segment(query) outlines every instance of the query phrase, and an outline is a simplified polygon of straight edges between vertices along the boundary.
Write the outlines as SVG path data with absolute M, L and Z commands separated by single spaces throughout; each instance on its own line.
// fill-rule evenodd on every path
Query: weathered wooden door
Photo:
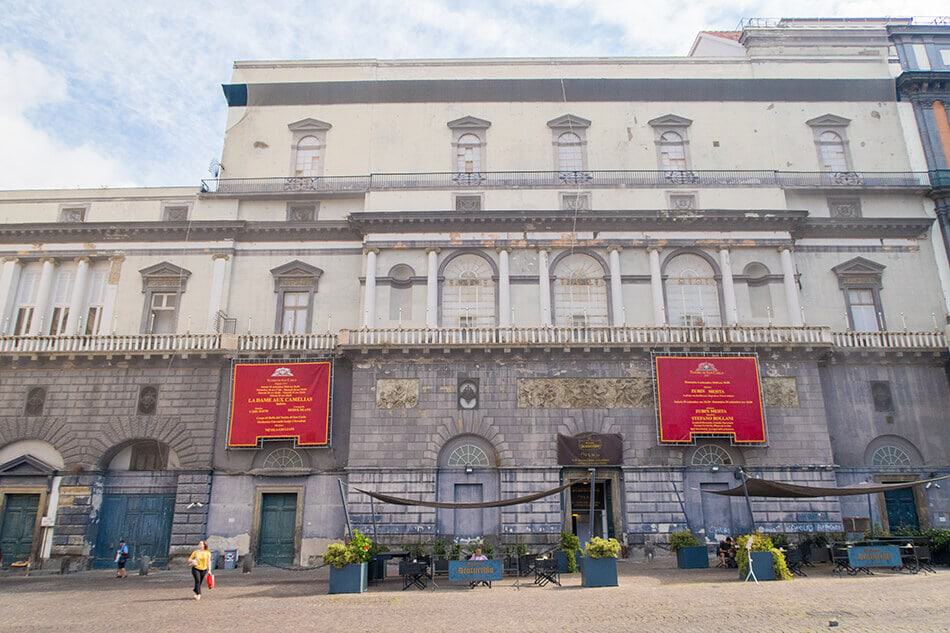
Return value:
M 731 498 L 710 493 L 707 491 L 728 489 L 728 485 L 724 483 L 700 483 L 704 529 L 707 539 L 711 541 L 723 540 L 727 536 L 734 536 L 735 529 L 731 507 Z
M 33 540 L 39 503 L 39 494 L 10 494 L 5 497 L 2 521 L 0 525 L 0 549 L 2 549 L 4 566 L 9 566 L 11 563 L 28 559 L 32 552 Z
M 913 488 L 897 489 L 884 492 L 889 528 L 892 532 L 899 528 L 909 528 L 915 530 L 919 530 L 919 522 Z
M 94 567 L 111 567 L 114 563 L 115 553 L 119 542 L 124 538 L 129 549 L 129 566 L 133 565 L 143 556 L 149 557 L 153 565 L 162 566 L 167 565 L 174 509 L 174 495 L 150 494 L 105 494 L 99 513 L 99 527 L 94 556 Z
M 483 509 L 454 509 L 454 535 L 464 537 L 479 537 L 483 535 Z M 454 503 L 477 503 L 483 501 L 483 484 L 454 484 Z
M 258 560 L 262 563 L 281 566 L 291 565 L 294 561 L 295 551 L 295 536 L 297 505 L 297 495 L 293 493 L 268 493 L 262 495 L 260 533 L 258 551 Z

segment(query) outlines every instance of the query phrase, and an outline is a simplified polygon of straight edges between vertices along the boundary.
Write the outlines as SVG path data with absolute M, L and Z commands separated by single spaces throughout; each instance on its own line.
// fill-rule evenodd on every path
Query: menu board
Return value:
M 731 436 L 735 443 L 766 443 L 766 431 L 757 359 L 753 356 L 655 356 L 659 435 L 660 443 L 691 443 L 695 436 Z
M 330 361 L 318 362 L 297 362 L 274 364 L 235 364 L 233 370 L 232 391 L 228 447 L 256 447 L 262 439 L 294 439 L 299 446 L 327 446 L 329 442 L 330 392 L 332 365 Z

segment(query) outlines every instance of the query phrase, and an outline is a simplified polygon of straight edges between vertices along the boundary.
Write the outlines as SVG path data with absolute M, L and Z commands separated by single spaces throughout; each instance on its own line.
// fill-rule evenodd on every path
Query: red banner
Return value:
M 228 445 L 238 447 L 255 447 L 261 439 L 280 438 L 295 439 L 299 446 L 324 446 L 329 444 L 329 427 L 331 368 L 331 362 L 294 362 L 277 364 L 235 364 L 233 373 L 231 409 Z
M 691 443 L 696 435 L 732 436 L 736 443 L 766 443 L 766 433 L 757 359 L 753 357 L 728 357 L 655 356 L 660 443 Z

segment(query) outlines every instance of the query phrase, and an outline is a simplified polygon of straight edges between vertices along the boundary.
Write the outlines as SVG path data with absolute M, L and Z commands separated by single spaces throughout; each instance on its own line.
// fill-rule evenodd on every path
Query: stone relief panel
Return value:
M 418 404 L 419 394 L 419 379 L 378 379 L 376 383 L 376 403 L 378 408 L 385 409 L 415 408 Z
M 592 379 L 576 378 L 518 379 L 518 408 L 604 408 L 608 409 L 625 408 L 653 408 L 653 387 L 651 377 L 641 376 L 628 378 L 600 378 Z
M 790 408 L 797 408 L 800 406 L 797 388 L 796 378 L 794 376 L 790 377 L 780 376 L 768 376 L 763 379 L 763 392 L 764 404 L 769 407 Z

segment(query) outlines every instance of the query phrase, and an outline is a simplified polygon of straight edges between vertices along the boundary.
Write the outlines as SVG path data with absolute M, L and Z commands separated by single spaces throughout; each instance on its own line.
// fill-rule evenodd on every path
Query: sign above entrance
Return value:
M 604 466 L 621 465 L 623 461 L 623 440 L 620 434 L 607 434 L 585 433 L 571 437 L 559 434 L 557 438 L 557 450 L 558 464 L 564 466 Z
M 325 446 L 329 444 L 330 391 L 332 366 L 330 362 L 294 362 L 275 364 L 234 364 L 228 447 L 256 447 L 261 439 L 295 439 L 298 446 Z
M 757 359 L 753 356 L 655 356 L 655 363 L 659 434 L 660 443 L 691 443 L 696 436 L 729 436 L 737 443 L 766 443 L 766 432 Z

